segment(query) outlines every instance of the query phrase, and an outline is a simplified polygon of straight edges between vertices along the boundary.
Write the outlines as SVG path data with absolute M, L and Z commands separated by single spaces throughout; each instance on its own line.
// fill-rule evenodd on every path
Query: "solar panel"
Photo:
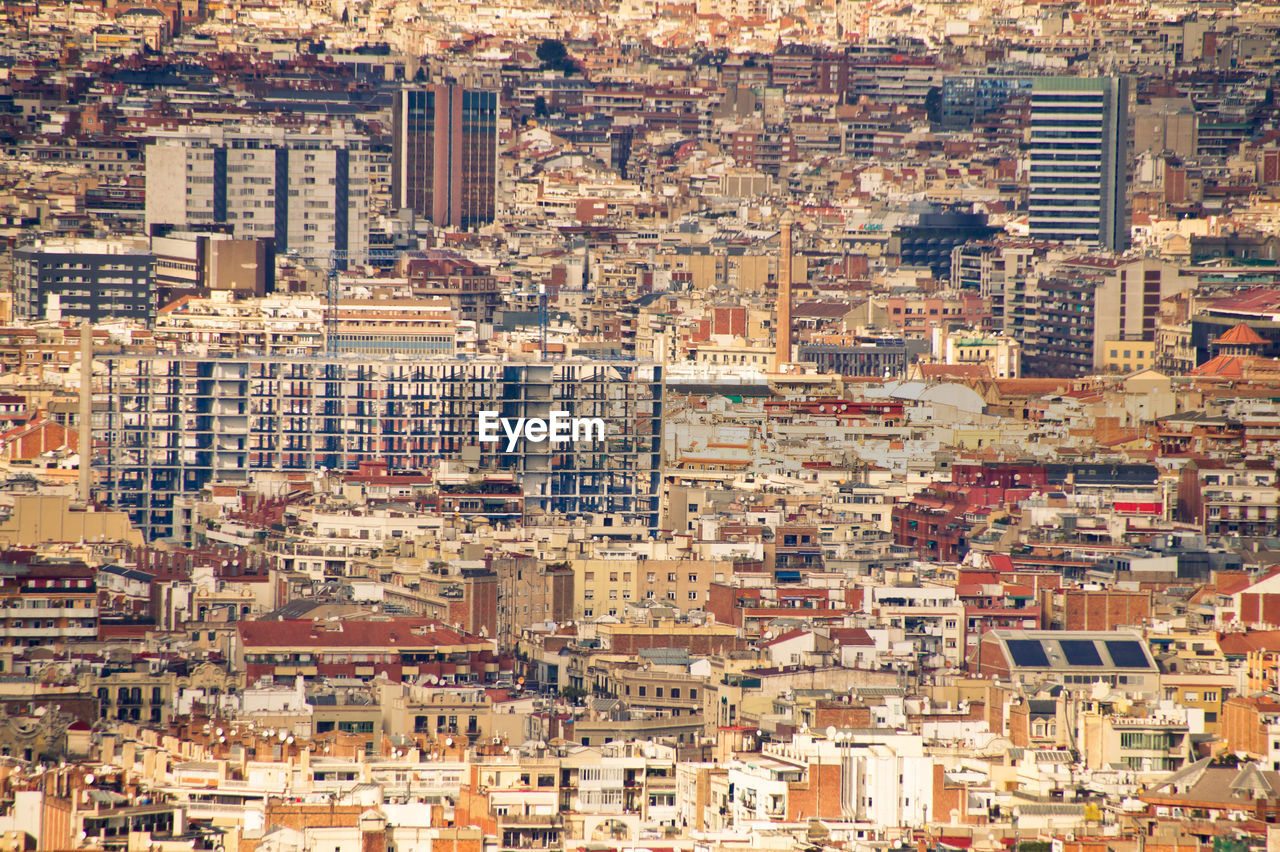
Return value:
M 1050 664 L 1040 640 L 1012 639 L 1006 641 L 1014 665 L 1022 667 L 1037 668 L 1047 668 Z
M 1103 661 L 1094 640 L 1063 639 L 1059 643 L 1064 656 L 1068 664 L 1075 666 L 1103 667 Z
M 1105 644 L 1114 665 L 1123 668 L 1150 668 L 1149 663 L 1140 642 L 1125 640 L 1107 640 Z

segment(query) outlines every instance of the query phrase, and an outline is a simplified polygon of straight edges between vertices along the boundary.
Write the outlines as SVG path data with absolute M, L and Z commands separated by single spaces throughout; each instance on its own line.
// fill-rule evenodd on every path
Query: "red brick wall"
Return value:
M 659 648 L 687 648 L 690 655 L 721 654 L 735 650 L 744 650 L 748 644 L 734 636 L 722 636 L 703 634 L 686 634 L 682 636 L 653 633 L 622 633 L 614 632 L 611 639 L 611 653 L 633 654 L 642 649 Z
M 1280 625 L 1280 594 L 1242 593 L 1240 619 L 1247 626 L 1275 626 Z
M 814 818 L 835 819 L 841 818 L 840 793 L 842 786 L 842 772 L 839 764 L 828 764 L 810 763 L 806 780 L 788 785 L 788 821 L 796 821 Z
M 979 675 L 986 677 L 1005 679 L 1010 678 L 1010 669 L 1001 647 L 995 639 L 985 636 L 980 640 L 973 666 Z
M 1224 702 L 1221 720 L 1220 733 L 1227 745 L 1229 751 L 1244 752 L 1254 756 L 1263 756 L 1268 752 L 1266 732 L 1260 717 L 1260 710 L 1256 700 L 1244 697 L 1233 697 Z
M 870 708 L 865 706 L 847 704 L 840 702 L 833 702 L 822 701 L 815 706 L 813 729 L 822 730 L 829 726 L 834 726 L 838 728 L 868 728 L 872 726 Z
M 46 452 L 65 446 L 74 451 L 77 443 L 76 433 L 68 430 L 58 423 L 49 421 L 31 430 L 20 438 L 13 441 L 9 451 L 11 460 L 31 460 Z
M 713 583 L 709 585 L 708 605 L 707 609 L 719 623 L 730 624 L 741 626 L 741 611 L 735 607 L 737 589 L 724 584 Z
M 1063 599 L 1063 630 L 1088 630 L 1107 631 L 1123 626 L 1138 626 L 1151 614 L 1151 591 L 1137 592 L 1110 590 L 1068 590 L 1060 593 Z

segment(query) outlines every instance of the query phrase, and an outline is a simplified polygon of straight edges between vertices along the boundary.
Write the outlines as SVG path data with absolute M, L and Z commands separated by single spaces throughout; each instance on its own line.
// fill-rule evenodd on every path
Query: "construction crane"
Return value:
M 510 293 L 514 297 L 537 295 L 539 302 L 540 352 L 544 361 L 547 354 L 547 328 L 548 324 L 547 303 L 547 289 L 545 283 L 539 283 L 536 290 L 523 290 Z
M 286 256 L 298 258 L 306 265 L 315 265 L 316 261 L 327 260 L 325 268 L 326 280 L 325 334 L 326 342 L 326 354 L 333 355 L 337 353 L 339 283 L 340 272 L 348 268 L 351 263 L 385 266 L 394 265 L 403 255 L 418 256 L 422 253 L 417 250 L 397 249 L 372 249 L 352 251 L 334 249 L 325 254 L 306 254 L 293 251 L 288 252 Z

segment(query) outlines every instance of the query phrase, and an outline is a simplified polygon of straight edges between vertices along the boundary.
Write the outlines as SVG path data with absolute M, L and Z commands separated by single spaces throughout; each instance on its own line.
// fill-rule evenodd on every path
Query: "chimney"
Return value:
M 88 510 L 91 499 L 92 476 L 91 469 L 93 446 L 92 421 L 92 382 L 93 344 L 91 324 L 87 321 L 80 327 L 80 357 L 81 361 L 79 402 L 77 436 L 77 450 L 79 457 L 78 480 L 78 496 Z
M 775 370 L 782 371 L 783 365 L 792 362 L 791 341 L 792 337 L 791 301 L 792 255 L 792 221 L 789 212 L 782 216 L 780 243 L 780 253 L 778 262 L 779 278 L 776 307 L 776 343 Z
M 361 852 L 386 852 L 386 819 L 380 810 L 371 809 L 360 816 L 359 821 L 359 827 L 361 835 Z

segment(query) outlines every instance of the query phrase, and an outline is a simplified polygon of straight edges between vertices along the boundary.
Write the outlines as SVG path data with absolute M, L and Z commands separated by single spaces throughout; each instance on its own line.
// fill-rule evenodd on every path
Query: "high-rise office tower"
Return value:
M 410 208 L 438 226 L 463 228 L 494 221 L 496 200 L 498 93 L 469 89 L 455 83 L 404 87 L 396 95 L 394 114 L 393 167 L 393 189 L 396 208 Z
M 276 252 L 296 251 L 307 256 L 327 256 L 336 249 L 357 255 L 367 250 L 369 223 L 369 139 L 342 123 L 295 129 L 272 126 L 193 126 L 158 133 L 146 150 L 146 222 L 149 230 L 158 225 L 189 227 L 228 224 L 237 238 L 274 238 Z
M 1126 214 L 1126 191 L 1128 179 L 1127 78 L 1046 77 L 1033 79 L 1031 98 L 1029 225 L 1031 238 L 1064 242 L 1078 241 L 1121 251 L 1128 246 L 1128 218 Z

